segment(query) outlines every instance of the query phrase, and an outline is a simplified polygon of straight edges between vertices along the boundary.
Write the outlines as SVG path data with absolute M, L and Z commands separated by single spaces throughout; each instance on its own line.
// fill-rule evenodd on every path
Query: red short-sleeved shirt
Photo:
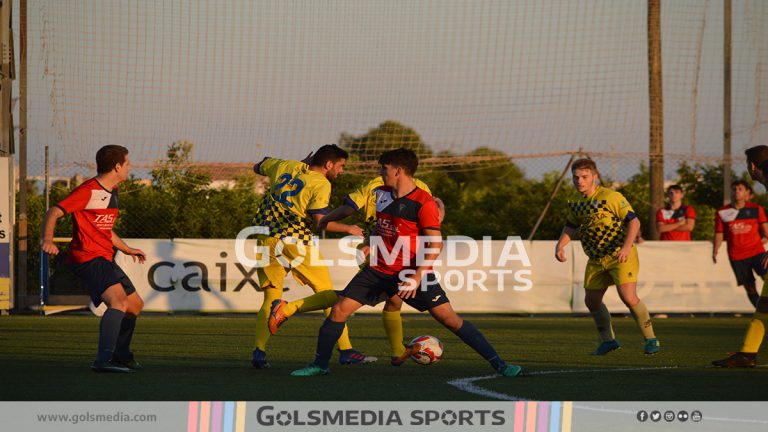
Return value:
M 379 236 L 388 254 L 396 256 L 389 264 L 382 253 L 376 253 L 376 259 L 371 266 L 375 270 L 387 274 L 395 274 L 404 269 L 417 267 L 416 257 L 418 245 L 418 237 L 427 229 L 440 230 L 440 224 L 437 205 L 431 195 L 418 187 L 406 195 L 398 198 L 394 198 L 391 187 L 381 186 L 375 189 L 377 217 L 375 235 Z
M 696 214 L 695 209 L 690 206 L 682 205 L 677 209 L 660 209 L 657 213 L 657 222 L 662 222 L 666 224 L 676 223 L 682 219 L 696 219 Z M 661 233 L 660 240 L 671 241 L 691 241 L 691 232 L 675 230 Z
M 738 209 L 733 208 L 730 204 L 722 207 L 717 211 L 715 219 L 715 232 L 724 234 L 730 260 L 735 261 L 746 259 L 765 252 L 761 239 L 759 225 L 768 222 L 763 207 L 753 203 L 746 203 L 745 207 Z
M 84 263 L 100 256 L 112 262 L 114 254 L 112 239 L 112 229 L 118 214 L 118 191 L 117 186 L 110 191 L 106 189 L 94 178 L 86 181 L 75 189 L 65 198 L 55 205 L 67 213 L 73 213 L 73 238 L 70 244 L 68 260 L 73 263 Z

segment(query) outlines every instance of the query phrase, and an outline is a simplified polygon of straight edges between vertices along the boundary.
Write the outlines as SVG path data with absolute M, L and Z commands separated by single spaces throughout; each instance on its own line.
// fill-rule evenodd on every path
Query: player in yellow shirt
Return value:
M 252 365 L 257 368 L 269 368 L 266 358 L 266 344 L 270 335 L 266 324 L 271 304 L 282 297 L 284 280 L 289 271 L 301 284 L 308 285 L 314 292 L 333 291 L 328 267 L 321 265 L 313 265 L 309 257 L 319 256 L 319 251 L 313 253 L 312 229 L 328 211 L 332 181 L 342 172 L 348 157 L 347 152 L 335 145 L 325 145 L 307 159 L 310 163 L 272 158 L 266 158 L 254 166 L 254 171 L 269 178 L 269 188 L 258 208 L 253 225 L 267 228 L 270 233 L 258 237 L 258 242 L 269 247 L 269 265 L 258 268 L 259 281 L 264 294 L 264 300 L 257 317 L 256 344 L 252 357 Z M 353 349 L 346 328 L 338 343 L 341 354 L 340 360 L 342 364 L 364 363 L 377 360 L 373 357 L 367 357 Z M 362 229 L 353 225 L 334 223 L 325 227 L 327 231 L 342 232 L 352 235 L 363 235 Z
M 644 351 L 647 355 L 659 352 L 659 344 L 653 330 L 649 312 L 637 295 L 636 290 L 639 262 L 634 240 L 640 230 L 640 223 L 631 206 L 622 194 L 598 185 L 598 170 L 593 160 L 579 158 L 571 167 L 574 185 L 581 195 L 579 199 L 568 203 L 568 215 L 567 222 L 557 243 L 555 256 L 558 261 L 566 262 L 564 247 L 578 234 L 584 251 L 589 258 L 585 272 L 584 285 L 586 293 L 585 303 L 594 319 L 599 333 L 600 343 L 592 355 L 604 355 L 621 347 L 612 330 L 610 313 L 602 300 L 609 285 L 615 285 L 622 301 L 629 309 L 645 338 Z
M 367 228 L 366 237 L 369 233 L 376 221 L 376 198 L 375 189 L 384 185 L 382 177 L 378 176 L 356 189 L 346 197 L 343 205 L 329 213 L 329 217 L 338 220 L 351 216 L 356 211 L 362 211 L 365 216 L 365 223 Z M 323 292 L 301 299 L 290 302 L 279 300 L 273 302 L 268 322 L 269 329 L 272 334 L 276 334 L 279 327 L 290 317 L 298 312 L 307 312 L 332 307 L 338 299 L 337 292 Z M 383 324 L 390 344 L 394 366 L 402 363 L 402 356 L 406 349 L 403 343 L 403 332 L 401 315 L 402 301 L 397 295 L 389 299 L 385 294 L 379 298 L 370 300 L 369 305 L 373 306 L 384 301 L 385 305 L 382 314 Z M 423 181 L 414 178 L 415 185 L 424 190 L 431 195 L 430 189 Z M 440 214 L 440 222 L 444 216 L 444 207 L 441 201 L 436 197 Z M 361 249 L 366 257 L 368 247 L 364 242 Z

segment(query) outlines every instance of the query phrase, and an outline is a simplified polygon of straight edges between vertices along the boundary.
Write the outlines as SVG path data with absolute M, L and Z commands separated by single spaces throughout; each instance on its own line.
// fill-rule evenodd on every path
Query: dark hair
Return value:
M 335 163 L 342 159 L 348 159 L 349 155 L 346 151 L 335 144 L 327 144 L 319 148 L 313 155 L 311 163 L 312 166 L 324 166 L 329 161 Z
M 125 163 L 125 158 L 129 151 L 125 147 L 117 145 L 106 145 L 99 149 L 96 154 L 97 172 L 99 174 L 107 173 L 113 170 L 117 164 L 121 164 Z
M 577 160 L 572 163 L 571 169 L 572 173 L 578 170 L 590 169 L 593 173 L 598 174 L 598 170 L 594 161 L 586 158 L 577 159 Z
M 753 193 L 753 189 L 751 185 L 747 182 L 743 180 L 737 180 L 732 182 L 731 187 L 732 189 L 740 185 L 744 187 L 745 189 L 749 190 L 750 193 Z
M 378 163 L 383 166 L 388 165 L 401 168 L 410 176 L 414 175 L 418 167 L 419 162 L 416 153 L 412 150 L 403 147 L 382 153 L 378 159 Z
M 768 161 L 768 146 L 762 145 L 758 145 L 745 150 L 745 154 L 748 162 L 754 163 L 759 166 L 764 162 Z
M 676 184 L 672 184 L 674 185 L 670 185 L 667 189 L 667 193 L 673 190 L 674 190 L 678 191 L 682 193 L 684 192 L 682 187 Z

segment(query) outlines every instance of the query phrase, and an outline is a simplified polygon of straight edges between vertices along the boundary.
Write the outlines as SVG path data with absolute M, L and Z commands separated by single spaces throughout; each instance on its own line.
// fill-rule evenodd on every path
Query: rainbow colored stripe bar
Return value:
M 514 413 L 514 432 L 571 432 L 572 426 L 572 402 L 524 402 L 515 402 Z
M 188 415 L 188 432 L 245 432 L 246 402 L 241 401 L 237 402 L 227 402 L 193 401 L 189 402 Z

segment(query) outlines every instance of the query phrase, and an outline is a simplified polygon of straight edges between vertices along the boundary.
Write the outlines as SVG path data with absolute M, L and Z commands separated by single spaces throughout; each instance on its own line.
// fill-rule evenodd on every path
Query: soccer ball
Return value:
M 412 340 L 409 346 L 413 346 L 415 349 L 410 358 L 420 365 L 429 365 L 438 362 L 442 357 L 444 349 L 442 342 L 434 336 L 425 335 L 423 336 L 419 336 Z

